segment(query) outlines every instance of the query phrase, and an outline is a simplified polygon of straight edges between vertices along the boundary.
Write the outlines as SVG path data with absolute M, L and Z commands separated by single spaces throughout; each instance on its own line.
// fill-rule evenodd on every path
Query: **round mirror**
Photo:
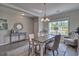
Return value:
M 18 31 L 23 29 L 23 25 L 21 23 L 17 23 L 15 24 L 14 25 L 14 30 Z

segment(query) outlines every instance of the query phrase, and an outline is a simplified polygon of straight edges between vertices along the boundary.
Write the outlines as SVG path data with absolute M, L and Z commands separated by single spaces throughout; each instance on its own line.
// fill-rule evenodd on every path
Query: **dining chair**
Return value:
M 32 48 L 33 48 L 36 50 L 36 48 L 38 45 L 38 44 L 34 42 L 35 43 L 33 44 L 33 38 L 34 39 L 35 39 L 34 36 L 33 32 L 32 34 L 29 34 L 29 54 L 27 55 L 30 55 Z M 33 47 L 32 45 L 32 43 L 33 45 L 35 46 Z M 34 50 L 33 52 L 35 53 Z
M 53 43 L 53 41 L 46 43 L 45 50 L 45 54 L 47 50 L 51 50 L 53 54 L 53 56 L 55 56 L 54 51 L 56 51 L 58 56 L 58 51 L 59 44 L 61 37 L 61 35 L 56 35 L 54 41 Z
M 38 31 L 38 37 L 42 36 L 41 35 L 40 31 L 39 33 Z
M 35 51 L 34 51 L 36 55 L 40 55 L 39 50 L 40 52 L 40 45 L 38 43 L 35 47 Z M 41 37 L 41 33 L 39 31 L 37 34 L 37 38 Z
M 41 47 L 39 43 L 38 44 L 35 48 L 35 53 L 38 57 L 39 54 L 40 57 L 40 49 Z M 39 37 L 44 37 L 44 34 L 39 32 L 37 34 L 39 39 Z

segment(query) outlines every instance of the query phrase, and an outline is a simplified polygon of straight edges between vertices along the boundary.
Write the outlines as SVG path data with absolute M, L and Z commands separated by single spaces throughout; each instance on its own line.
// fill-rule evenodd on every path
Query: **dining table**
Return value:
M 42 55 L 43 57 L 44 53 L 45 48 L 44 50 L 46 43 L 50 42 L 48 41 L 53 41 L 55 36 L 56 35 L 44 35 L 46 36 L 41 36 L 37 38 L 32 40 L 33 44 L 32 45 L 32 54 L 35 54 L 34 43 L 36 43 L 40 45 L 40 51 L 39 52 L 41 57 Z

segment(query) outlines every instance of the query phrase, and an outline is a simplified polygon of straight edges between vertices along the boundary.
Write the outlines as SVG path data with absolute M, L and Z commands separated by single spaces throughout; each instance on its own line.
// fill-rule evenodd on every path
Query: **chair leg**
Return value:
M 63 55 L 64 57 L 66 53 L 66 50 Z
M 53 55 L 54 56 L 55 56 L 54 51 L 52 51 Z
M 28 50 L 28 56 L 30 56 L 30 52 Z
M 35 54 L 37 54 L 38 46 L 36 44 L 35 49 Z
M 31 52 L 30 47 L 30 40 L 29 42 L 29 46 L 28 53 L 28 57 L 30 54 L 30 50 Z
M 30 54 L 30 46 L 29 44 L 28 55 L 29 57 Z
M 46 46 L 45 48 L 45 55 L 46 53 Z
M 29 47 L 28 53 L 28 57 L 30 55 L 30 51 L 31 51 Z
M 59 54 L 57 49 L 56 51 L 58 56 L 58 54 Z

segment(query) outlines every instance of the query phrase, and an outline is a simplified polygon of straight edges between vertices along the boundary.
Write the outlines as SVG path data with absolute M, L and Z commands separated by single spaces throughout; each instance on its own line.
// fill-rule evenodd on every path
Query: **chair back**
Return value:
M 33 41 L 31 40 L 34 39 L 34 34 L 29 34 L 29 41 Z
M 56 50 L 58 49 L 61 37 L 61 35 L 56 35 L 55 37 L 54 46 L 53 44 L 53 49 Z
M 42 36 L 41 35 L 40 31 L 38 34 L 38 37 Z

